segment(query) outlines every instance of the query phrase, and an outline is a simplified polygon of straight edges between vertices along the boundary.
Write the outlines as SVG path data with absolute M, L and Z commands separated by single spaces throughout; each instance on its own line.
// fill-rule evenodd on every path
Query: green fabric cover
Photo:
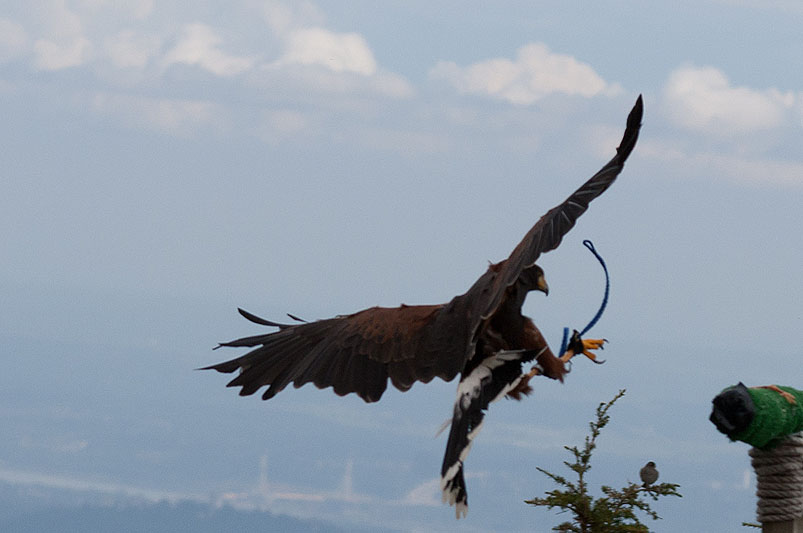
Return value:
M 757 387 L 747 389 L 755 405 L 755 417 L 747 429 L 733 436 L 734 440 L 740 440 L 758 448 L 771 448 L 778 444 L 784 437 L 803 430 L 803 390 L 799 390 L 785 386 L 778 386 L 779 389 L 789 393 L 794 396 L 796 403 L 792 404 L 775 390 Z

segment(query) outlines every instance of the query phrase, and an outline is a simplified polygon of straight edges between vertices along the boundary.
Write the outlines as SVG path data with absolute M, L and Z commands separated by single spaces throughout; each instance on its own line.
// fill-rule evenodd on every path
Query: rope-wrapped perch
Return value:
M 766 450 L 752 448 L 749 453 L 752 459 L 752 465 L 756 473 L 758 485 L 757 490 L 758 501 L 757 506 L 757 517 L 760 522 L 780 522 L 803 517 L 803 433 L 786 437 L 777 447 Z
M 803 391 L 774 385 L 748 388 L 741 383 L 723 391 L 713 401 L 713 408 L 710 419 L 718 429 L 732 440 L 744 441 L 754 447 L 749 451 L 757 478 L 757 518 L 762 523 L 782 522 L 803 518 Z

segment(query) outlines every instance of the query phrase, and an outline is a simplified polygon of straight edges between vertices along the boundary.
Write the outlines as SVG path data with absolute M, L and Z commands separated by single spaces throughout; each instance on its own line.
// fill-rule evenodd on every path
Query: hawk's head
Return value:
M 548 296 L 549 290 L 548 285 L 545 279 L 544 273 L 540 266 L 534 264 L 523 270 L 519 276 L 518 283 L 527 292 L 535 290 L 543 292 Z

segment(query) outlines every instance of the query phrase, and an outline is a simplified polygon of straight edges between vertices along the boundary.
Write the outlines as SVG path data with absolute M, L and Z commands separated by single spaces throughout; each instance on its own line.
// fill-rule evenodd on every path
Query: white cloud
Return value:
M 105 40 L 104 44 L 105 51 L 114 66 L 121 68 L 144 68 L 148 63 L 159 51 L 161 44 L 161 40 L 158 36 L 137 34 L 132 30 L 123 30 Z
M 698 165 L 702 169 L 713 169 L 735 181 L 761 184 L 803 187 L 803 162 L 791 161 L 783 161 L 759 158 L 751 158 L 725 154 L 696 154 L 691 160 L 692 164 Z
M 284 134 L 289 134 L 296 133 L 308 127 L 309 121 L 305 115 L 299 112 L 288 110 L 279 110 L 264 113 L 265 118 L 265 122 L 269 125 L 272 130 L 278 131 Z
M 439 478 L 433 478 L 411 489 L 402 499 L 400 503 L 404 505 L 425 506 L 437 507 L 441 506 L 441 491 Z
M 271 80 L 264 80 L 272 84 L 280 79 L 302 87 L 306 91 L 313 90 L 322 92 L 347 94 L 367 91 L 394 98 L 406 98 L 415 93 L 414 88 L 404 77 L 380 68 L 368 43 L 361 34 L 353 32 L 336 32 L 324 27 L 324 17 L 317 7 L 306 1 L 289 4 L 276 1 L 267 1 L 264 8 L 265 18 L 274 35 L 279 41 L 282 52 L 278 58 L 262 65 L 262 70 Z
M 279 142 L 293 137 L 303 131 L 309 132 L 312 128 L 312 121 L 308 115 L 297 111 L 283 109 L 279 110 L 266 111 L 262 115 L 262 120 L 258 130 L 262 140 L 270 144 L 275 144 Z
M 621 128 L 609 125 L 594 125 L 586 128 L 583 134 L 584 141 L 583 146 L 588 152 L 601 159 L 609 158 L 613 156 L 614 152 L 614 148 L 618 146 L 622 138 L 622 132 Z
M 726 75 L 720 70 L 713 67 L 684 66 L 677 69 L 671 73 L 664 89 L 664 101 L 671 120 L 679 126 L 689 129 L 722 136 L 729 136 L 776 128 L 782 124 L 788 111 L 800 105 L 800 96 L 790 92 L 782 92 L 774 88 L 764 89 L 756 89 L 732 85 Z
M 68 7 L 65 0 L 50 0 L 34 11 L 43 32 L 50 39 L 59 41 L 69 38 L 75 38 L 83 35 L 83 24 L 80 16 Z
M 602 94 L 611 94 L 619 91 L 618 86 L 609 84 L 598 75 L 591 66 L 568 55 L 552 53 L 543 43 L 531 43 L 519 49 L 515 59 L 496 58 L 461 67 L 453 62 L 439 62 L 430 71 L 430 77 L 438 79 L 444 79 L 462 93 L 486 95 L 516 104 L 527 105 L 552 94 L 564 94 L 590 97 Z
M 733 154 L 724 153 L 696 152 L 658 141 L 646 140 L 640 144 L 639 151 L 640 156 L 647 157 L 684 169 L 684 174 L 716 177 L 742 183 L 790 187 L 803 187 L 803 162 L 791 160 L 779 160 L 756 156 L 749 156 L 737 153 Z
M 262 66 L 259 74 L 252 79 L 262 87 L 283 90 L 291 88 L 304 94 L 315 92 L 336 94 L 347 96 L 358 94 L 372 93 L 396 99 L 408 98 L 415 93 L 414 87 L 405 79 L 397 74 L 385 71 L 380 71 L 371 76 L 367 76 L 351 72 L 337 72 L 325 68 L 298 66 L 280 66 L 275 63 Z
M 414 87 L 403 77 L 391 72 L 381 71 L 372 77 L 369 86 L 378 93 L 395 98 L 407 98 L 412 96 L 415 92 Z
M 264 16 L 237 26 L 237 16 L 253 15 L 254 6 L 234 8 L 232 18 L 221 19 L 219 28 L 203 20 L 187 21 L 178 20 L 165 25 L 156 19 L 153 0 L 139 0 L 124 4 L 117 0 L 84 0 L 77 2 L 62 0 L 43 0 L 46 5 L 29 16 L 30 28 L 0 17 L 0 64 L 32 49 L 31 59 L 36 70 L 56 71 L 72 67 L 87 66 L 103 81 L 129 86 L 164 74 L 171 66 L 184 65 L 195 67 L 216 76 L 228 78 L 235 77 L 261 89 L 310 93 L 375 94 L 396 99 L 407 98 L 414 93 L 414 88 L 404 77 L 380 68 L 370 46 L 361 34 L 354 32 L 339 32 L 326 27 L 325 18 L 319 8 L 307 1 L 289 2 L 266 0 L 256 7 Z M 242 49 L 242 43 L 249 43 L 250 49 Z M 236 41 L 227 37 L 236 33 Z
M 27 43 L 28 39 L 27 34 L 21 25 L 9 19 L 0 17 L 0 64 L 6 63 L 22 53 Z
M 154 0 L 131 0 L 119 1 L 114 4 L 119 4 L 129 10 L 135 19 L 141 20 L 147 18 L 152 13 L 154 5 Z
M 485 441 L 500 445 L 510 446 L 538 451 L 562 449 L 567 442 L 576 442 L 583 439 L 582 430 L 566 429 L 557 429 L 550 427 L 531 424 L 495 422 L 495 432 L 484 435 Z
M 273 32 L 279 35 L 284 35 L 295 28 L 315 26 L 323 26 L 325 19 L 323 13 L 314 5 L 307 1 L 296 1 L 291 4 L 284 3 L 274 0 L 266 0 L 263 6 L 264 16 L 266 21 Z
M 55 42 L 50 40 L 42 39 L 37 40 L 34 44 L 34 50 L 35 54 L 34 65 L 38 70 L 46 70 L 53 71 L 82 65 L 88 60 L 92 47 L 91 43 L 86 38 L 81 36 L 66 42 Z
M 286 49 L 284 53 L 274 65 L 279 66 L 291 65 L 320 66 L 335 72 L 349 72 L 369 76 L 375 74 L 377 70 L 377 65 L 372 52 L 362 36 L 355 33 L 336 33 L 323 28 L 298 28 L 289 32 L 286 37 Z
M 92 43 L 84 34 L 84 25 L 80 16 L 68 7 L 65 0 L 51 0 L 42 8 L 35 12 L 38 18 L 34 34 L 42 36 L 34 42 L 34 67 L 39 70 L 55 71 L 82 65 L 90 59 L 92 48 Z
M 73 7 L 83 15 L 95 15 L 99 13 L 114 13 L 130 21 L 131 19 L 140 20 L 147 18 L 153 12 L 154 0 L 70 0 Z
M 192 23 L 184 26 L 180 39 L 176 46 L 165 56 L 164 61 L 165 66 L 179 63 L 198 66 L 219 76 L 233 76 L 250 69 L 254 63 L 254 58 L 226 54 L 218 48 L 223 39 L 210 27 L 201 23 Z
M 217 123 L 221 114 L 217 105 L 211 102 L 200 100 L 155 98 L 122 94 L 97 93 L 92 100 L 92 107 L 96 112 L 115 116 L 132 125 L 143 126 L 165 133 L 183 135 L 191 133 L 203 126 Z
M 290 4 L 270 0 L 264 7 L 265 18 L 281 50 L 278 57 L 261 65 L 258 83 L 264 87 L 299 90 L 306 94 L 312 92 L 330 93 L 346 95 L 372 93 L 396 99 L 408 98 L 416 92 L 413 87 L 403 76 L 381 69 L 369 44 L 361 34 L 353 32 L 338 32 L 326 28 L 324 17 L 318 8 L 308 2 L 297 2 Z

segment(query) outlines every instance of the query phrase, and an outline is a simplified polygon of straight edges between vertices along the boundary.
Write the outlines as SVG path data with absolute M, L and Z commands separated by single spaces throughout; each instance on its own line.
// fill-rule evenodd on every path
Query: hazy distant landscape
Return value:
M 258 531 L 344 533 L 348 531 L 369 531 L 350 527 L 346 529 L 338 527 L 333 524 L 315 520 L 303 520 L 262 511 L 237 510 L 229 506 L 217 507 L 207 504 L 185 501 L 172 503 L 160 502 L 113 501 L 108 498 L 88 498 L 95 503 L 68 502 L 69 497 L 64 494 L 60 496 L 42 488 L 25 491 L 13 491 L 3 486 L 0 496 L 0 531 L 16 533 L 69 532 L 94 533 L 217 533 L 225 531 Z M 39 504 L 32 504 L 32 498 L 39 500 Z
M 243 524 L 244 531 L 260 531 L 266 523 L 311 530 L 413 531 L 423 523 L 432 531 L 448 531 L 455 528 L 454 511 L 440 503 L 437 476 L 445 436 L 434 437 L 453 396 L 453 384 L 437 381 L 404 394 L 392 390 L 381 403 L 368 405 L 351 396 L 342 398 L 308 386 L 265 402 L 241 398 L 221 384 L 222 375 L 192 370 L 208 360 L 209 345 L 194 353 L 176 341 L 173 348 L 144 346 L 131 334 L 120 333 L 122 342 L 95 344 L 65 333 L 63 344 L 56 346 L 28 337 L 0 336 L 0 342 L 15 352 L 21 375 L 37 376 L 43 386 L 31 397 L 26 381 L 5 381 L 0 394 L 4 431 L 14 430 L 0 444 L 0 524 L 32 528 L 24 531 L 64 531 L 62 524 L 81 524 L 84 529 L 124 521 L 138 532 L 185 522 L 211 528 L 222 523 Z M 523 402 L 503 401 L 495 404 L 470 457 L 470 515 L 460 528 L 526 532 L 533 520 L 542 525 L 557 522 L 555 513 L 525 505 L 523 501 L 552 487 L 536 466 L 559 471 L 567 457 L 562 445 L 581 443 L 598 401 L 609 400 L 618 389 L 610 385 L 599 388 L 600 373 L 620 365 L 617 359 L 629 360 L 637 375 L 647 371 L 651 361 L 617 341 L 617 356 L 601 367 L 578 364 L 564 385 L 542 381 L 534 395 Z M 715 512 L 733 522 L 752 517 L 754 484 L 745 447 L 729 444 L 707 421 L 710 398 L 698 403 L 678 399 L 659 433 L 644 426 L 661 407 L 661 398 L 672 397 L 672 386 L 628 380 L 628 394 L 613 407 L 611 424 L 600 438 L 590 482 L 595 485 L 635 480 L 645 455 L 657 461 L 665 481 L 680 483 L 683 499 L 662 500 L 655 508 L 665 519 L 655 524 L 655 531 L 672 531 L 684 524 L 684 509 L 697 500 L 708 499 L 708 527 L 721 523 Z M 132 321 L 147 320 L 149 305 L 108 299 Z M 82 321 L 113 330 L 116 317 L 85 309 Z M 51 310 L 67 314 L 71 299 L 49 298 Z M 158 338 L 169 338 L 171 323 L 150 330 Z M 200 327 L 190 325 L 187 338 L 207 336 Z M 690 375 L 689 385 L 704 391 L 707 384 Z M 22 297 L 11 291 L 8 296 L 19 303 Z M 504 510 L 504 525 L 499 524 L 499 510 Z M 176 310 L 194 305 L 177 303 Z M 560 413 L 559 419 L 543 414 Z

